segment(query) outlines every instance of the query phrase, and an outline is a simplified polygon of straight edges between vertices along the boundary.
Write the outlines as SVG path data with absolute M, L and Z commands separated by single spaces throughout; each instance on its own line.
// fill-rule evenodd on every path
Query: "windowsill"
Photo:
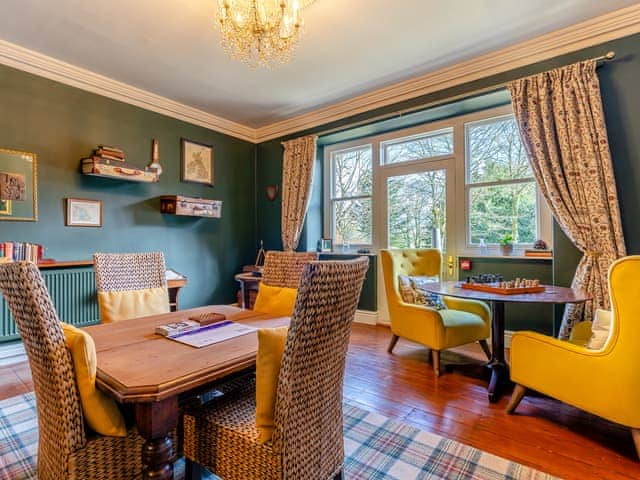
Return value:
M 457 258 L 477 258 L 497 260 L 522 260 L 545 261 L 552 261 L 554 257 L 533 257 L 522 255 L 490 255 L 470 254 L 466 255 L 460 254 Z

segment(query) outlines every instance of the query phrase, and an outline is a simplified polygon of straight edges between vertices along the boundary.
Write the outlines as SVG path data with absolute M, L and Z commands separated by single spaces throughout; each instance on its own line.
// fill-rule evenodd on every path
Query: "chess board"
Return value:
M 537 286 L 522 287 L 504 288 L 500 287 L 495 284 L 487 283 L 488 284 L 474 283 L 463 283 L 459 286 L 464 289 L 493 293 L 504 295 L 526 294 L 537 293 L 541 293 L 545 291 L 545 287 L 541 285 Z

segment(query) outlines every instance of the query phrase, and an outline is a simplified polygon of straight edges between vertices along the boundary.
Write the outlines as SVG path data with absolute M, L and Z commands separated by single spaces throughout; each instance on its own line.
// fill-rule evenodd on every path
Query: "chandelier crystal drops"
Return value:
M 291 54 L 298 42 L 303 24 L 301 10 L 316 0 L 218 0 L 218 20 L 221 30 L 223 47 L 230 56 L 252 66 L 272 66 L 277 63 L 285 63 L 290 60 Z

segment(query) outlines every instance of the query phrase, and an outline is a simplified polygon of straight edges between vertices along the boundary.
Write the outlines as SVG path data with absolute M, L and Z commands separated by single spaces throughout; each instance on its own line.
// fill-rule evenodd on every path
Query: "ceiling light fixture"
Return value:
M 222 44 L 227 54 L 251 66 L 272 66 L 277 63 L 286 63 L 291 57 L 291 53 L 297 44 L 303 24 L 301 10 L 316 0 L 218 0 L 218 19 L 222 35 Z

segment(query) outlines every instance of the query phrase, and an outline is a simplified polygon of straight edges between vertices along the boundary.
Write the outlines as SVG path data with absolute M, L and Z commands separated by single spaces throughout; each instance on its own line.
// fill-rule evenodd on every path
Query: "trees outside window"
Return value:
M 334 243 L 338 245 L 372 245 L 372 207 L 371 203 L 372 187 L 372 146 L 363 146 L 347 150 L 334 152 L 331 157 L 333 190 L 332 195 L 333 231 Z
M 515 244 L 529 244 L 535 242 L 537 235 L 537 205 L 535 181 L 523 146 L 520 139 L 517 125 L 512 116 L 507 116 L 466 124 L 466 183 L 468 203 L 468 235 L 471 244 L 479 244 L 482 238 L 489 244 L 496 244 L 506 235 L 512 235 Z

